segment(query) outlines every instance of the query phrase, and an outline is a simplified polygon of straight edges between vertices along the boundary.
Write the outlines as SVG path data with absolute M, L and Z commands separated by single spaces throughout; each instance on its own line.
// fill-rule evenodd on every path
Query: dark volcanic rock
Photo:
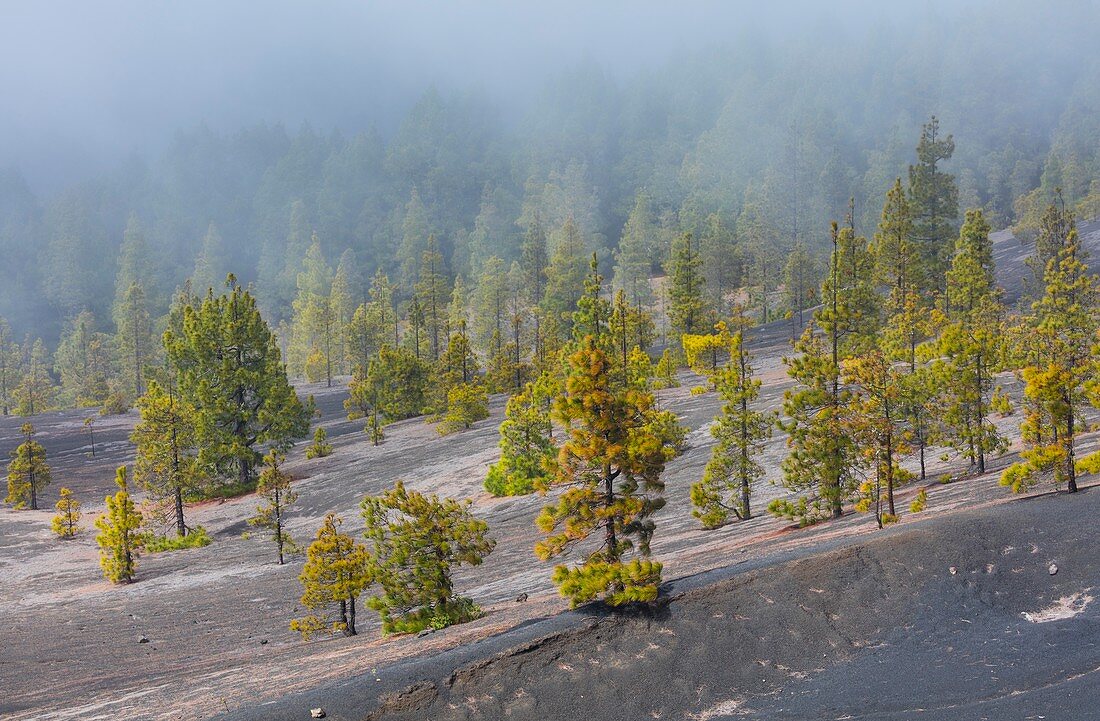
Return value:
M 243 719 L 290 719 L 303 704 L 324 696 L 331 719 L 622 719 L 918 719 L 1005 718 L 1088 718 L 1100 695 L 1096 666 L 1100 647 L 1100 612 L 1088 593 L 1100 577 L 1100 549 L 1089 540 L 1100 505 L 1100 487 L 1074 495 L 1053 494 L 914 524 L 878 535 L 869 541 L 840 541 L 824 552 L 763 562 L 746 571 L 717 571 L 675 583 L 661 607 L 613 614 L 598 606 L 511 632 L 464 649 L 387 668 L 385 688 L 365 677 L 232 716 Z M 1057 577 L 1048 574 L 1055 560 L 1062 566 Z

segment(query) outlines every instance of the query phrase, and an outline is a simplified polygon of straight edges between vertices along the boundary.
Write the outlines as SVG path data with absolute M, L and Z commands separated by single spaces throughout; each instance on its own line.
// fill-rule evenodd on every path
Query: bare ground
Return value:
M 250 497 L 189 507 L 189 522 L 204 525 L 216 538 L 211 547 L 143 557 L 137 583 L 117 588 L 102 581 L 91 532 L 69 543 L 55 540 L 49 532 L 50 511 L 0 511 L 0 689 L 0 714 L 11 719 L 139 718 L 198 719 L 226 713 L 263 718 L 299 718 L 311 690 L 341 688 L 348 709 L 374 708 L 381 693 L 392 693 L 416 670 L 415 658 L 468 661 L 527 635 L 577 633 L 578 614 L 568 613 L 549 581 L 550 566 L 536 561 L 530 551 L 538 535 L 532 521 L 545 498 L 492 499 L 480 487 L 486 468 L 496 457 L 503 398 L 493 398 L 491 418 L 462 433 L 441 439 L 432 427 L 414 419 L 390 427 L 382 446 L 372 447 L 357 424 L 342 419 L 343 388 L 304 387 L 316 396 L 335 451 L 332 457 L 306 462 L 299 445 L 286 468 L 297 476 L 300 498 L 289 525 L 298 540 L 308 542 L 325 512 L 338 511 L 352 529 L 358 527 L 358 500 L 401 479 L 415 489 L 474 499 L 476 512 L 487 519 L 500 545 L 481 568 L 460 573 L 456 585 L 487 611 L 483 619 L 420 638 L 378 639 L 378 625 L 363 613 L 360 637 L 302 642 L 286 626 L 298 610 L 300 557 L 276 566 L 272 546 L 259 537 L 241 538 L 256 501 Z M 674 410 L 692 430 L 688 452 L 671 463 L 666 474 L 669 503 L 659 516 L 653 550 L 674 582 L 668 591 L 714 581 L 703 572 L 732 574 L 842 545 L 917 532 L 930 522 L 904 513 L 899 530 L 877 533 L 871 516 L 856 514 L 806 530 L 766 516 L 705 533 L 691 516 L 687 487 L 700 477 L 712 444 L 707 425 L 719 407 L 713 394 L 691 396 L 687 374 L 684 387 L 661 393 L 662 406 Z M 87 526 L 112 488 L 113 468 L 132 457 L 127 438 L 134 414 L 96 421 L 96 457 L 92 459 L 81 412 L 69 411 L 34 418 L 56 471 L 42 506 L 50 508 L 61 485 L 70 487 L 85 504 Z M 989 474 L 928 486 L 929 506 L 923 517 L 952 517 L 986 508 L 1002 516 L 1016 506 L 995 480 L 1012 455 L 992 462 Z M 782 322 L 760 330 L 754 344 L 766 405 L 777 408 L 787 383 L 780 360 L 792 329 Z M 721 698 L 674 685 L 660 718 L 725 718 L 748 707 L 740 698 Z M 1010 236 L 998 235 L 998 260 L 1008 279 L 1020 278 L 1022 251 Z M 776 437 L 765 452 L 769 480 L 776 481 L 786 439 Z M 20 419 L 0 418 L 0 448 L 15 447 Z M 933 461 L 930 477 L 967 471 L 956 461 Z M 765 483 L 753 501 L 760 510 L 783 490 Z M 779 689 L 799 680 L 776 666 L 766 674 Z M 825 665 L 805 659 L 782 663 L 805 674 Z M 1061 601 L 1056 595 L 1024 609 L 1036 614 Z M 1002 430 L 1016 438 L 1017 416 L 1001 420 Z M 917 484 L 899 493 L 899 506 L 905 509 Z M 773 582 L 761 571 L 744 576 L 756 584 Z M 1100 245 L 1100 231 L 1086 226 L 1087 242 Z M 362 718 L 332 709 L 329 718 Z M 1094 434 L 1081 443 L 1085 451 L 1098 443 Z M 655 654 L 652 663 L 666 663 L 668 650 Z M 295 706 L 263 704 L 285 698 Z M 717 613 L 737 615 L 728 605 Z M 1067 596 L 1085 589 L 1065 588 Z

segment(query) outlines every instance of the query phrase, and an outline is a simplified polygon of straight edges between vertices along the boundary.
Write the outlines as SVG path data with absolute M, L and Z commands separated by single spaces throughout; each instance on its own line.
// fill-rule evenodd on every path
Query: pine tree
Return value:
M 0 317 L 0 409 L 5 417 L 10 415 L 15 404 L 15 390 L 20 380 L 21 351 L 15 341 L 10 325 L 6 319 Z
M 718 378 L 722 363 L 730 359 L 729 353 L 731 348 L 732 337 L 725 323 L 721 321 L 714 326 L 714 332 L 707 334 L 685 334 L 681 336 L 681 341 L 688 366 L 697 374 L 707 379 L 709 387 L 714 390 L 717 386 Z
M 933 338 L 944 320 L 942 313 L 924 306 L 917 292 L 910 290 L 903 297 L 883 329 L 880 346 L 889 359 L 906 363 L 909 373 L 903 380 L 904 388 L 901 397 L 919 459 L 919 477 L 923 482 L 927 475 L 926 452 L 930 441 L 939 390 L 935 369 L 927 363 L 927 357 L 932 351 L 918 353 L 918 349 L 934 346 Z
M 55 534 L 64 539 L 74 538 L 82 529 L 79 523 L 82 514 L 80 510 L 81 504 L 75 498 L 70 489 L 63 487 L 60 491 L 60 497 L 55 506 L 58 512 L 51 521 L 51 528 Z
M 542 301 L 542 308 L 554 326 L 551 330 L 564 331 L 568 336 L 569 320 L 576 309 L 577 300 L 583 295 L 587 264 L 584 240 L 574 219 L 570 216 L 556 235 L 555 242 L 545 274 L 547 279 L 545 292 Z
M 143 536 L 139 531 L 143 516 L 137 509 L 128 491 L 126 466 L 119 466 L 116 476 L 116 483 L 119 489 L 115 495 L 106 497 L 106 512 L 95 520 L 95 524 L 99 531 L 96 540 L 100 548 L 101 562 L 105 578 L 113 583 L 129 583 L 133 581 L 136 570 L 138 556 L 144 545 Z
M 399 336 L 399 321 L 394 302 L 394 288 L 387 276 L 379 271 L 372 280 L 369 292 L 372 315 L 376 318 L 380 337 L 385 341 L 389 337 L 389 330 L 392 325 L 393 347 L 397 347 L 400 341 Z
M 769 312 L 769 297 L 779 278 L 780 252 L 778 231 L 766 217 L 761 207 L 756 202 L 747 202 L 738 219 L 737 225 L 742 247 L 747 255 L 748 267 L 746 278 L 751 284 L 751 294 L 754 299 L 753 305 L 759 307 L 761 321 L 766 324 L 771 320 Z
M 12 459 L 8 467 L 8 493 L 6 501 L 18 509 L 27 507 L 31 510 L 38 510 L 38 495 L 51 482 L 52 472 L 46 461 L 46 452 L 43 446 L 33 439 L 36 432 L 31 423 L 24 423 L 19 431 L 25 440 L 9 454 Z
M 445 412 L 449 404 L 449 394 L 452 389 L 460 385 L 473 385 L 478 378 L 480 370 L 477 358 L 471 346 L 464 323 L 450 338 L 446 350 L 439 358 L 435 366 L 430 403 L 432 414 L 437 417 Z
M 1046 289 L 1042 298 L 1034 304 L 1033 330 L 1042 346 L 1042 362 L 1022 369 L 1028 406 L 1021 431 L 1026 447 L 1021 453 L 1021 460 L 1002 473 L 1002 483 L 1017 492 L 1029 489 L 1039 476 L 1050 474 L 1057 485 L 1064 483 L 1070 492 L 1077 492 L 1078 468 L 1093 472 L 1100 467 L 1100 454 L 1093 453 L 1077 462 L 1075 442 L 1083 427 L 1081 416 L 1087 393 L 1096 399 L 1095 362 L 1092 346 L 1100 303 L 1100 286 L 1085 264 L 1077 230 L 1072 229 L 1065 244 L 1048 263 L 1044 279 Z
M 332 271 L 324 256 L 318 236 L 314 233 L 296 280 L 297 293 L 292 305 L 291 336 L 287 354 L 287 361 L 291 372 L 303 374 L 311 381 L 324 380 L 331 387 L 333 357 L 338 351 L 338 332 L 330 298 L 332 279 Z
M 400 278 L 406 288 L 413 286 L 421 276 L 422 270 L 421 263 L 428 245 L 431 232 L 427 211 L 421 199 L 418 189 L 414 186 L 411 191 L 402 225 L 402 236 L 398 251 L 398 259 L 400 263 Z
M 785 486 L 792 491 L 805 494 L 795 501 L 776 499 L 768 508 L 773 514 L 797 519 L 803 524 L 812 523 L 828 516 L 840 518 L 844 501 L 856 487 L 854 472 L 858 450 L 850 429 L 844 423 L 845 413 L 852 395 L 841 383 L 841 361 L 873 345 L 878 322 L 878 297 L 874 289 L 871 258 L 864 238 L 856 236 L 850 225 L 842 230 L 833 222 L 831 232 L 833 249 L 828 274 L 822 286 L 823 307 L 815 314 L 815 323 L 822 329 L 820 335 L 809 325 L 794 348 L 801 356 L 784 359 L 789 375 L 800 384 L 784 394 L 784 414 L 789 418 L 781 425 L 789 434 L 788 442 L 791 452 L 782 464 Z
M 32 344 L 28 336 L 22 348 L 23 368 L 21 380 L 13 393 L 16 403 L 16 414 L 23 416 L 31 416 L 51 410 L 54 406 L 56 387 L 49 373 L 49 354 L 42 339 L 36 339 Z
M 509 357 L 513 376 L 511 392 L 518 393 L 532 373 L 531 363 L 527 360 L 524 348 L 529 344 L 525 321 L 526 311 L 524 297 L 524 273 L 518 262 L 513 262 L 509 275 L 509 286 L 508 317 L 512 340 L 504 347 L 504 353 Z
M 589 271 L 584 279 L 582 292 L 576 300 L 576 310 L 571 314 L 572 342 L 573 347 L 579 347 L 587 336 L 591 336 L 606 350 L 611 350 L 610 322 L 612 313 L 611 303 L 603 295 L 603 276 L 599 273 L 597 255 L 593 253 L 589 265 Z M 622 338 L 626 341 L 626 333 L 621 333 Z
M 475 422 L 489 417 L 487 393 L 483 385 L 476 378 L 473 382 L 456 384 L 448 390 L 446 410 L 437 429 L 440 435 L 447 435 L 462 430 L 468 429 Z
M 877 282 L 889 289 L 891 311 L 896 312 L 908 293 L 925 291 L 925 285 L 920 276 L 922 269 L 917 247 L 913 241 L 913 218 L 909 200 L 898 178 L 887 194 L 878 228 L 875 234 L 871 252 L 874 257 L 876 278 Z
M 992 244 L 990 237 L 990 226 L 984 218 L 981 210 L 968 210 L 958 239 L 951 267 L 948 271 L 946 281 L 950 304 L 947 309 L 948 316 L 954 318 L 973 313 L 981 300 L 995 292 L 995 277 Z
M 407 489 L 399 480 L 394 488 L 379 496 L 365 498 L 361 505 L 365 526 L 364 535 L 372 544 L 368 557 L 369 576 L 382 590 L 368 600 L 368 605 L 380 614 L 383 633 L 417 632 L 429 627 L 440 628 L 476 618 L 481 613 L 470 599 L 455 594 L 452 578 L 454 568 L 461 565 L 476 566 L 495 548 L 495 541 L 488 536 L 488 524 L 474 517 L 470 510 L 471 502 L 427 496 Z
M 284 515 L 287 508 L 293 505 L 299 497 L 291 488 L 292 477 L 279 467 L 285 457 L 277 451 L 271 450 L 264 458 L 264 469 L 260 473 L 256 491 L 257 495 L 263 502 L 256 508 L 256 515 L 248 519 L 249 525 L 266 530 L 270 533 L 277 550 L 278 565 L 284 565 L 284 550 L 292 553 L 298 550 L 285 528 Z
M 729 295 L 741 285 L 744 278 L 744 258 L 735 242 L 735 235 L 719 213 L 712 213 L 705 218 L 698 242 L 704 283 L 720 317 L 729 311 Z
M 132 285 L 137 284 L 146 288 L 153 280 L 154 270 L 145 236 L 136 213 L 130 213 L 119 250 L 118 269 L 115 281 L 114 309 L 125 308 L 127 296 Z
M 488 258 L 484 263 L 473 294 L 473 318 L 472 329 L 476 344 L 485 350 L 489 357 L 499 357 L 503 355 L 505 335 L 507 331 L 508 278 L 503 261 L 495 255 Z
M 654 389 L 660 389 L 675 388 L 681 386 L 677 374 L 677 363 L 670 348 L 666 347 L 661 356 L 654 370 Z
M 228 294 L 205 299 L 199 308 L 185 307 L 182 332 L 178 335 L 171 330 L 166 333 L 165 342 L 171 366 L 178 373 L 180 398 L 194 410 L 199 462 L 224 474 L 233 474 L 240 486 L 249 487 L 253 480 L 253 469 L 261 457 L 256 446 L 283 447 L 308 433 L 308 413 L 288 381 L 275 338 L 257 310 L 255 300 L 249 292 L 233 284 Z
M 767 509 L 775 515 L 796 519 L 804 525 L 830 517 L 836 518 L 841 515 L 843 502 L 854 490 L 857 484 L 853 472 L 858 451 L 855 440 L 843 421 L 851 394 L 840 383 L 839 355 L 834 352 L 834 336 L 816 334 L 810 325 L 794 347 L 800 356 L 784 359 L 789 374 L 799 385 L 784 394 L 784 415 L 788 418 L 780 425 L 788 434 L 789 455 L 782 461 L 783 485 L 793 492 L 803 494 L 796 500 L 776 499 Z
M 697 249 L 693 247 L 693 239 L 691 233 L 684 233 L 673 244 L 669 264 L 666 269 L 669 299 L 668 317 L 674 334 L 678 337 L 685 333 L 699 333 L 709 325 L 706 315 L 706 306 L 703 295 L 705 282 L 700 271 L 700 261 Z
M 524 390 L 508 400 L 504 420 L 499 427 L 501 456 L 497 462 L 491 465 L 484 483 L 486 490 L 495 496 L 525 495 L 534 491 L 536 486 L 548 484 L 550 477 L 550 469 L 555 452 L 555 447 L 552 438 L 552 424 L 546 410 L 553 388 L 553 379 L 545 373 L 536 382 L 528 383 Z
M 542 327 L 539 308 L 543 301 L 546 285 L 549 262 L 545 232 L 537 216 L 527 225 L 521 247 L 521 263 L 526 304 L 533 310 L 534 355 L 536 363 L 541 365 L 543 358 Z
M 934 115 L 928 124 L 923 125 L 917 151 L 917 164 L 909 166 L 909 202 L 913 219 L 912 236 L 920 262 L 919 276 L 939 288 L 950 261 L 958 211 L 958 190 L 953 176 L 940 169 L 940 164 L 952 157 L 955 147 L 953 136 L 941 137 L 938 120 Z
M 548 536 L 536 545 L 536 555 L 543 561 L 559 556 L 595 534 L 599 539 L 598 547 L 586 553 L 580 566 L 558 565 L 552 579 L 574 605 L 600 598 L 611 605 L 656 599 L 662 565 L 649 559 L 650 540 L 655 527 L 651 516 L 664 505 L 662 473 L 674 450 L 665 446 L 652 427 L 656 414 L 651 393 L 616 386 L 609 358 L 592 335 L 569 357 L 569 371 L 564 394 L 555 401 L 553 417 L 567 429 L 567 438 L 561 445 L 553 479 L 538 488 L 542 493 L 556 486 L 565 489 L 556 504 L 543 508 L 536 525 Z
M 192 287 L 203 293 L 218 287 L 224 279 L 227 272 L 229 263 L 225 255 L 225 249 L 222 237 L 215 224 L 211 222 L 203 239 L 201 251 L 196 258 L 191 278 Z
M 341 255 L 331 286 L 329 298 L 329 306 L 332 316 L 332 346 L 331 360 L 335 373 L 342 375 L 349 372 L 353 367 L 348 345 L 349 332 L 356 310 L 365 294 L 365 290 L 354 251 L 348 247 Z
M 856 439 L 863 458 L 863 465 L 871 469 L 871 478 L 862 485 L 857 510 L 868 510 L 873 507 L 879 529 L 897 519 L 894 494 L 896 487 L 908 479 L 908 473 L 899 465 L 899 459 L 908 452 L 911 435 L 906 416 L 906 375 L 890 361 L 881 350 L 875 349 L 857 357 L 845 360 L 842 366 L 845 381 L 854 388 L 852 402 L 848 409 L 848 425 Z
M 1060 186 L 1055 191 L 1053 201 L 1047 205 L 1039 219 L 1034 241 L 1034 251 L 1025 262 L 1031 267 L 1034 275 L 1034 292 L 1037 297 L 1045 285 L 1045 275 L 1050 261 L 1055 259 L 1066 244 L 1070 232 L 1076 229 L 1076 219 L 1072 211 L 1068 210 Z
M 644 191 L 638 191 L 633 208 L 624 226 L 615 255 L 615 263 L 613 285 L 616 290 L 623 290 L 632 305 L 641 306 L 650 304 L 653 300 L 653 293 L 650 284 L 651 268 L 650 259 L 657 244 L 657 229 L 650 206 L 650 202 Z
M 144 366 L 152 360 L 154 345 L 152 327 L 144 286 L 139 282 L 134 282 L 124 292 L 114 310 L 118 351 L 120 356 L 125 393 L 132 399 L 139 397 L 145 391 Z
M 81 407 L 102 405 L 109 395 L 109 383 L 111 379 L 111 345 L 106 335 L 98 332 L 94 315 L 89 311 L 83 311 L 67 323 L 54 357 L 54 365 L 61 382 L 61 394 L 64 404 Z
M 443 328 L 444 335 L 449 338 L 453 330 L 463 327 L 469 327 L 471 306 L 470 292 L 466 284 L 465 278 L 457 275 L 453 283 L 449 302 L 446 310 Z
M 422 359 L 421 346 L 422 335 L 425 327 L 425 318 L 424 309 L 417 295 L 414 295 L 409 302 L 407 309 L 407 323 L 413 333 L 406 335 L 406 342 L 413 347 L 417 361 Z
M 787 306 L 792 322 L 792 338 L 800 334 L 805 325 L 805 310 L 816 304 L 819 280 L 818 271 L 814 259 L 806 249 L 805 245 L 799 242 L 792 249 L 783 270 L 783 280 Z
M 381 427 L 389 423 L 421 414 L 427 403 L 426 396 L 430 370 L 415 357 L 411 351 L 401 348 L 392 349 L 387 345 L 383 345 L 377 357 L 371 360 L 366 369 L 358 368 L 349 386 L 350 396 L 344 403 L 351 420 L 365 417 L 370 419 L 369 431 L 376 445 L 381 439 Z
M 327 442 L 327 433 L 323 426 L 318 426 L 314 433 L 313 440 L 311 444 L 306 448 L 305 454 L 307 459 L 323 458 L 332 454 L 333 448 L 331 444 Z
M 994 274 L 992 255 L 988 241 L 989 227 L 979 211 L 970 211 L 958 240 L 947 282 L 954 299 L 948 310 L 949 323 L 943 328 L 938 341 L 938 357 L 932 368 L 939 381 L 940 395 L 939 434 L 941 442 L 963 455 L 984 474 L 988 454 L 1002 452 L 1007 445 L 989 419 L 989 398 L 993 388 L 993 373 L 1003 352 L 1004 310 L 998 289 L 993 284 Z
M 167 502 L 173 504 L 177 535 L 183 537 L 190 531 L 185 521 L 184 498 L 201 492 L 204 475 L 199 463 L 194 408 L 184 401 L 169 379 L 164 386 L 152 380 L 145 394 L 138 399 L 137 404 L 141 417 L 130 438 L 135 447 L 134 478 L 154 502 Z
M 416 290 L 423 312 L 425 329 L 430 342 L 431 358 L 437 361 L 442 351 L 442 339 L 446 337 L 447 316 L 448 304 L 452 291 L 447 278 L 442 255 L 439 250 L 435 235 L 428 237 L 428 244 L 421 261 L 419 275 L 416 285 Z
M 330 512 L 325 517 L 313 541 L 307 549 L 307 560 L 299 577 L 303 590 L 301 604 L 312 613 L 290 622 L 290 628 L 301 633 L 306 638 L 329 627 L 333 633 L 339 632 L 346 636 L 356 635 L 356 601 L 360 594 L 372 582 L 366 547 L 340 531 L 342 519 Z M 338 608 L 338 616 L 332 620 L 331 615 L 334 606 Z
M 641 307 L 628 303 L 625 291 L 620 289 L 615 295 L 608 324 L 611 343 L 618 351 L 620 358 L 630 349 L 637 348 L 645 352 L 654 342 L 655 326 L 652 316 Z
M 710 431 L 717 442 L 706 466 L 702 480 L 691 486 L 692 514 L 701 521 L 705 528 L 716 528 L 726 524 L 731 514 L 743 521 L 751 518 L 751 494 L 753 487 L 764 475 L 764 469 L 755 459 L 770 438 L 776 421 L 774 415 L 760 411 L 753 407 L 759 396 L 761 382 L 753 377 L 751 359 L 744 345 L 744 329 L 739 329 L 731 336 L 727 335 L 730 364 L 713 376 L 719 395 L 726 402 Z

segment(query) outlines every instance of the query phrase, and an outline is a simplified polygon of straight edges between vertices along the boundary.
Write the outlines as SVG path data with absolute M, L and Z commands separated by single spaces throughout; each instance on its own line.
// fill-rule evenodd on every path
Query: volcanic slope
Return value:
M 1100 485 L 1076 494 L 1050 494 L 919 521 L 863 539 L 845 539 L 792 553 L 782 553 L 671 583 L 663 606 L 649 614 L 572 613 L 489 639 L 473 647 L 387 668 L 382 679 L 363 677 L 232 715 L 232 719 L 296 719 L 308 708 L 323 706 L 331 719 L 426 719 L 792 719 L 1091 719 L 1100 693 L 1100 550 L 1094 542 L 1096 513 L 1100 513 Z
M 188 507 L 188 523 L 204 525 L 216 540 L 210 547 L 141 558 L 137 583 L 116 588 L 103 581 L 91 532 L 69 543 L 56 540 L 49 531 L 50 511 L 0 511 L 0 696 L 0 715 L 6 719 L 132 718 L 199 719 L 226 712 L 277 711 L 266 703 L 286 696 L 300 715 L 299 694 L 344 683 L 346 692 L 325 703 L 333 718 L 374 707 L 381 692 L 402 690 L 395 680 L 417 658 L 474 662 L 521 640 L 501 633 L 529 634 L 571 630 L 576 621 L 549 581 L 550 565 L 536 561 L 531 548 L 539 536 L 532 521 L 546 498 L 492 499 L 480 488 L 487 466 L 495 460 L 504 400 L 493 398 L 490 417 L 464 432 L 441 438 L 432 427 L 415 418 L 387 428 L 387 439 L 376 448 L 341 411 L 346 388 L 302 387 L 315 396 L 336 453 L 308 462 L 299 443 L 285 467 L 296 476 L 300 502 L 290 511 L 289 530 L 299 542 L 309 541 L 326 511 L 341 513 L 352 533 L 359 529 L 358 501 L 403 479 L 414 489 L 474 499 L 476 513 L 487 520 L 500 544 L 483 566 L 457 574 L 456 587 L 487 611 L 482 619 L 420 638 L 379 639 L 376 619 L 364 612 L 359 638 L 301 642 L 286 625 L 298 613 L 300 555 L 284 566 L 274 564 L 274 548 L 258 534 L 243 538 L 257 501 L 252 496 Z M 662 392 L 659 401 L 690 428 L 688 451 L 670 463 L 666 473 L 668 505 L 659 513 L 653 551 L 665 564 L 665 578 L 684 579 L 715 568 L 742 569 L 846 541 L 879 535 L 870 516 L 855 513 L 811 529 L 796 529 L 765 515 L 715 531 L 704 532 L 690 514 L 689 485 L 700 477 L 713 445 L 708 425 L 720 406 L 713 393 L 691 395 L 694 376 L 683 374 L 684 387 Z M 136 415 L 100 419 L 94 424 L 95 456 L 83 421 L 88 412 L 66 411 L 33 418 L 54 468 L 53 483 L 43 495 L 43 509 L 50 509 L 61 486 L 69 486 L 85 504 L 87 526 L 113 488 L 114 467 L 133 459 L 127 438 Z M 1011 500 L 995 479 L 1013 456 L 994 460 L 987 475 L 928 485 L 928 517 Z M 752 344 L 758 375 L 764 382 L 761 405 L 776 410 L 789 383 L 781 363 L 793 329 L 783 322 L 757 329 Z M 998 233 L 994 244 L 1010 296 L 1024 273 L 1025 248 L 1007 233 Z M 786 439 L 778 434 L 762 454 L 769 482 L 777 482 Z M 0 450 L 15 447 L 22 418 L 0 418 Z M 966 473 L 965 463 L 933 460 L 929 478 Z M 766 482 L 753 500 L 758 512 L 786 491 Z M 1100 227 L 1081 226 L 1094 255 L 1100 245 Z M 1018 416 L 996 420 L 1008 437 L 1017 438 Z M 899 506 L 906 509 L 917 484 L 899 492 Z M 1082 452 L 1097 446 L 1094 433 L 1082 438 Z M 1009 375 L 998 380 L 1013 395 L 1019 390 Z M 904 513 L 900 533 L 919 517 Z M 704 708 L 685 696 L 681 708 Z

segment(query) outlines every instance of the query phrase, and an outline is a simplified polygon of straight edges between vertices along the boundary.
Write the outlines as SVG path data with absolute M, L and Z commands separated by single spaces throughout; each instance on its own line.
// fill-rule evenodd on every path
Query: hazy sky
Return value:
M 223 131 L 262 121 L 285 123 L 293 129 L 305 119 L 322 131 L 335 126 L 352 131 L 375 123 L 385 131 L 428 86 L 483 90 L 505 109 L 519 106 L 548 76 L 588 58 L 621 75 L 638 73 L 690 48 L 733 42 L 747 34 L 786 33 L 828 24 L 851 29 L 854 24 L 883 21 L 882 3 L 848 0 L 844 3 L 716 1 L 678 2 L 598 2 L 594 0 L 329 2 L 300 0 L 78 1 L 0 0 L 0 85 L 4 100 L 0 116 L 0 166 L 16 164 L 37 187 L 61 184 L 135 153 L 147 155 L 163 146 L 175 130 L 205 122 Z M 906 5 L 926 13 L 932 2 Z

